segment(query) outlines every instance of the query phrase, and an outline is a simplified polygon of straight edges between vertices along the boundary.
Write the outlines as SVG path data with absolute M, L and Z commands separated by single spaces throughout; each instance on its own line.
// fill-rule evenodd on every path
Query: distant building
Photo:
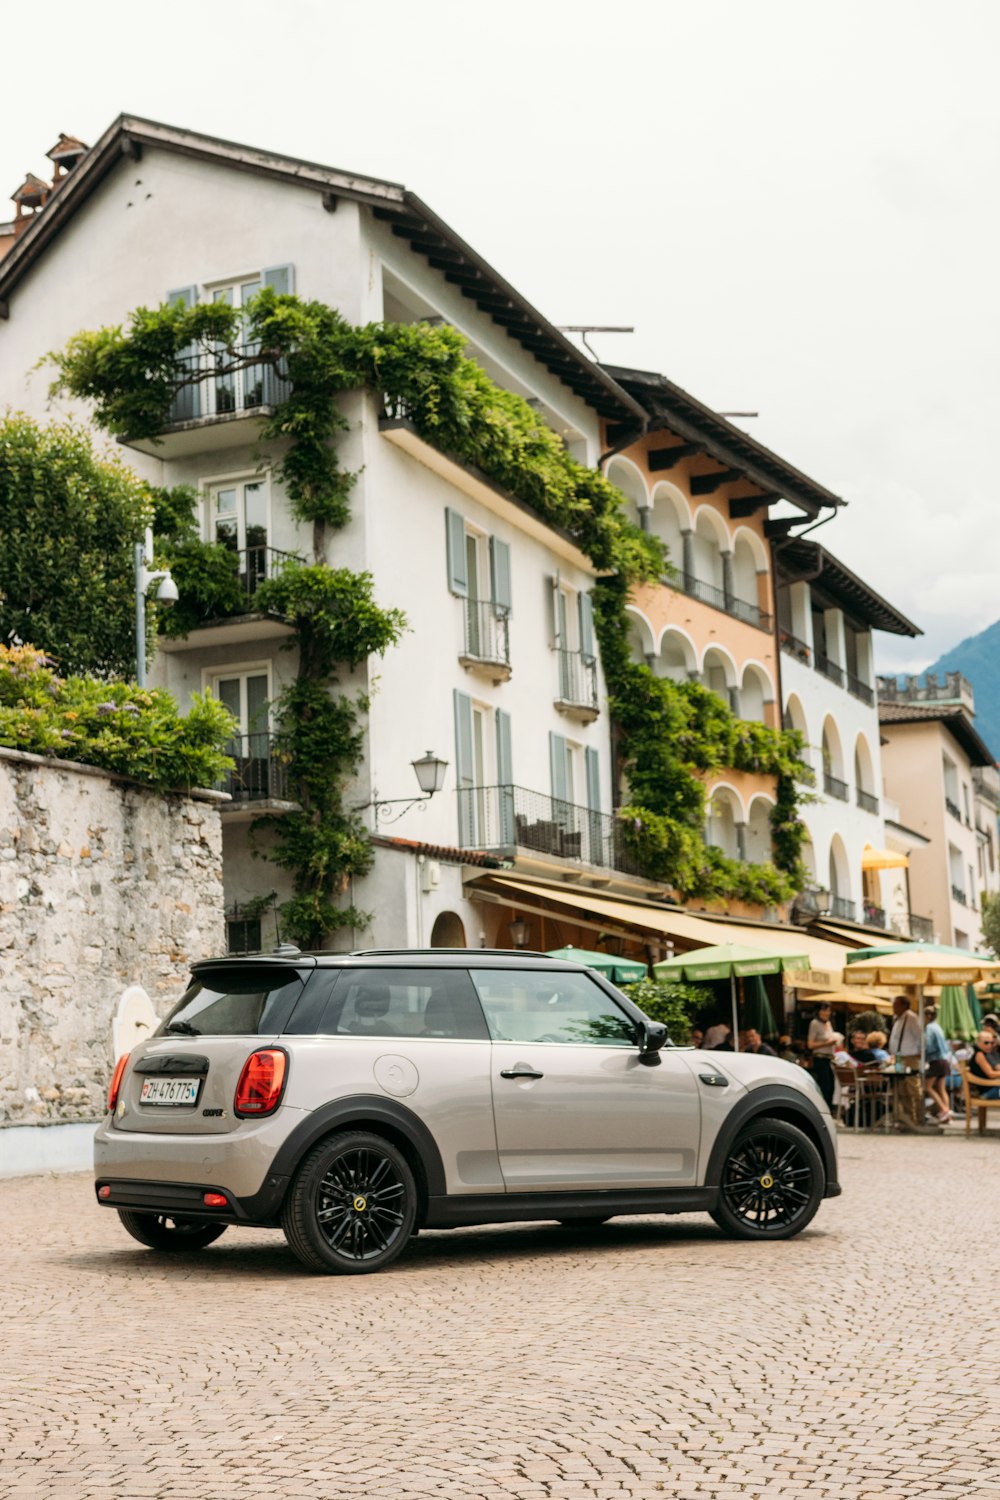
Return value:
M 1000 890 L 1000 865 L 997 854 L 997 816 L 1000 805 L 1000 781 L 993 753 L 974 728 L 975 705 L 972 685 L 958 672 L 939 677 L 878 678 L 879 713 L 886 792 L 898 803 L 900 823 L 928 841 L 910 853 L 908 891 L 914 906 L 929 919 L 938 940 L 962 948 L 974 948 L 981 943 L 980 913 L 983 896 Z

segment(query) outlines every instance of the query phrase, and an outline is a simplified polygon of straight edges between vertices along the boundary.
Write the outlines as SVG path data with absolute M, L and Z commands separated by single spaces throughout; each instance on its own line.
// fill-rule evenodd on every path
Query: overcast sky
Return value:
M 43 9 L 6 7 L 0 192 L 14 191 L 26 170 L 39 172 L 60 129 L 92 142 L 122 110 L 406 183 L 557 323 L 635 324 L 635 335 L 594 338 L 602 359 L 661 371 L 716 408 L 759 410 L 747 430 L 850 502 L 817 537 L 927 632 L 921 640 L 878 636 L 880 669 L 915 669 L 1000 616 L 994 498 L 1000 471 L 992 455 L 1000 382 L 997 316 L 1000 6 L 996 0 L 752 0 L 513 0 L 487 5 L 471 0 L 289 0 L 233 6 L 176 0 L 169 5 L 53 0 Z

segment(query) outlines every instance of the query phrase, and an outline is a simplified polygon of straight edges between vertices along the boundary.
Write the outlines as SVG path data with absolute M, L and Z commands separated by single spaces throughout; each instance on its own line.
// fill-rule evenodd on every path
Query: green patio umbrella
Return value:
M 970 1010 L 966 989 L 958 985 L 942 986 L 938 1002 L 938 1022 L 946 1038 L 958 1037 L 971 1041 L 977 1028 L 974 1018 Z
M 752 975 L 746 983 L 744 993 L 744 1024 L 747 1029 L 755 1029 L 764 1037 L 776 1035 L 778 1029 L 775 1023 L 773 1014 L 763 979 L 760 975 Z
M 983 1021 L 983 1014 L 979 999 L 974 985 L 970 984 L 966 987 L 969 1010 L 977 1033 L 982 1029 Z M 987 986 L 987 990 L 992 987 Z
M 945 955 L 960 955 L 963 960 L 978 960 L 984 963 L 996 962 L 990 956 L 943 944 L 901 942 L 899 943 L 887 943 L 873 947 L 850 950 L 844 957 L 847 964 L 869 962 L 883 956 L 910 950 L 922 953 L 939 953 Z
M 616 984 L 631 984 L 647 977 L 647 967 L 644 963 L 619 956 L 596 951 L 584 950 L 572 946 L 568 946 L 561 949 L 549 951 L 548 956 L 566 961 L 579 963 L 599 972 Z
M 703 948 L 653 965 L 653 972 L 658 978 L 687 980 L 694 983 L 729 979 L 731 988 L 734 1049 L 738 1049 L 739 1024 L 736 980 L 779 973 L 787 970 L 801 970 L 810 968 L 810 960 L 807 954 L 795 955 L 775 952 L 740 944 L 727 943 Z

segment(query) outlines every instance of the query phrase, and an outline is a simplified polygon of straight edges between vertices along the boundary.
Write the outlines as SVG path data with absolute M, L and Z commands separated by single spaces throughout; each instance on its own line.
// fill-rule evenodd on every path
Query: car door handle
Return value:
M 505 1079 L 513 1079 L 517 1080 L 526 1079 L 530 1080 L 535 1079 L 541 1079 L 544 1075 L 540 1072 L 527 1068 L 520 1067 L 516 1068 L 501 1070 L 500 1076 Z

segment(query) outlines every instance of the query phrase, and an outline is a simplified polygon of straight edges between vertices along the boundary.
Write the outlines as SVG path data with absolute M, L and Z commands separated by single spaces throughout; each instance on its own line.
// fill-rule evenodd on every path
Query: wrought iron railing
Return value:
M 290 563 L 300 563 L 304 560 L 299 555 L 263 545 L 231 550 L 240 587 L 249 607 L 260 584 L 266 580 L 275 576 Z
M 891 928 L 896 934 L 902 937 L 924 942 L 933 942 L 935 937 L 935 931 L 933 923 L 930 919 L 908 912 L 895 913 L 890 919 Z
M 958 903 L 964 906 L 968 906 L 968 898 L 966 892 L 962 887 L 952 884 L 951 889 L 952 898 Z
M 825 771 L 823 780 L 824 790 L 829 795 L 845 802 L 849 800 L 849 784 Z
M 177 391 L 169 411 L 168 424 L 272 407 L 287 398 L 292 386 L 287 375 L 270 360 L 254 358 L 261 353 L 259 346 L 241 345 L 231 348 L 203 347 L 178 357 L 175 361 L 179 379 L 190 381 Z
M 957 821 L 962 822 L 962 815 L 959 805 L 946 795 L 945 800 L 947 810 Z
M 626 840 L 625 826 L 620 818 L 511 784 L 460 788 L 458 792 L 459 847 L 511 852 L 519 848 L 578 862 L 632 874 L 643 874 L 639 859 Z
M 877 814 L 879 810 L 879 798 L 873 794 L 858 787 L 856 793 L 856 798 L 858 807 L 873 814 Z
M 464 604 L 463 656 L 473 661 L 506 666 L 510 666 L 509 631 L 509 611 L 499 608 L 490 601 L 467 600 Z
M 275 737 L 265 731 L 235 737 L 227 744 L 226 751 L 235 761 L 234 769 L 225 774 L 220 789 L 230 794 L 234 802 L 253 802 L 269 800 L 287 800 L 287 769 L 283 759 L 278 756 Z
M 848 671 L 846 675 L 848 692 L 869 706 L 874 703 L 874 693 L 873 688 L 856 675 Z
M 808 644 L 787 630 L 781 629 L 779 633 L 779 640 L 781 649 L 794 657 L 805 665 L 809 665 L 811 660 L 811 649 Z
M 886 930 L 886 915 L 885 910 L 873 902 L 866 899 L 863 903 L 863 919 L 866 925 Z
M 583 652 L 558 648 L 558 702 L 589 709 L 595 712 L 599 711 L 596 658 Z
M 817 650 L 815 654 L 815 667 L 823 675 L 836 684 L 842 687 L 846 684 L 844 670 L 824 653 Z
M 699 579 L 690 574 L 683 574 L 679 580 L 684 592 L 694 598 L 758 628 L 769 631 L 773 629 L 773 616 L 752 603 L 741 599 L 719 587 Z M 666 580 L 672 586 L 676 586 L 677 579 Z
M 852 921 L 856 920 L 856 905 L 854 901 L 835 895 L 831 895 L 830 912 L 832 916 L 839 919 Z

